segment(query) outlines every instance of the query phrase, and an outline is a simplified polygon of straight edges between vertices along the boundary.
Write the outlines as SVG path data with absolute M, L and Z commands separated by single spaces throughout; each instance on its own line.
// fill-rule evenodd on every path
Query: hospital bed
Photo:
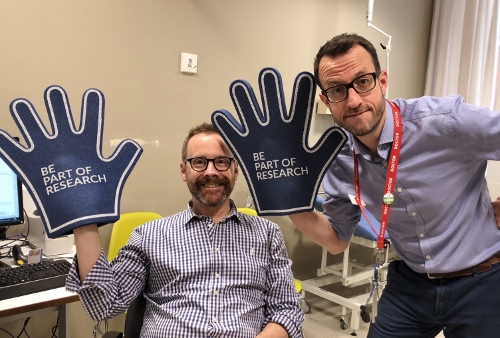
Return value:
M 370 322 L 370 315 L 367 310 L 366 307 L 372 303 L 371 287 L 374 279 L 375 257 L 377 249 L 377 236 L 371 228 L 366 219 L 362 216 L 349 245 L 345 251 L 341 262 L 333 265 L 327 265 L 328 251 L 323 248 L 320 268 L 317 271 L 317 277 L 306 280 L 301 280 L 302 290 L 302 298 L 306 299 L 305 291 L 314 294 L 342 306 L 342 314 L 340 318 L 340 327 L 344 330 L 350 327 L 352 330 L 351 336 L 355 336 L 360 324 L 360 318 L 365 322 Z M 373 262 L 366 264 L 361 264 L 351 253 L 352 245 L 358 245 L 373 249 Z M 384 264 L 391 260 L 397 258 L 394 252 L 390 248 L 390 241 L 386 233 L 385 242 L 387 247 Z M 357 287 L 365 285 L 355 290 L 362 289 L 366 291 L 352 298 L 345 295 L 353 292 L 341 292 L 341 290 L 348 291 L 344 289 Z M 316 198 L 315 209 L 320 212 L 324 211 L 322 205 L 325 198 L 319 195 Z M 379 222 L 365 208 L 365 211 L 373 227 L 378 230 Z M 335 290 L 339 289 L 338 293 L 328 291 L 323 287 L 334 284 L 341 287 L 336 287 Z M 351 313 L 350 321 L 347 315 L 349 309 Z M 383 287 L 379 285 L 379 294 Z M 372 316 L 377 314 L 372 312 Z

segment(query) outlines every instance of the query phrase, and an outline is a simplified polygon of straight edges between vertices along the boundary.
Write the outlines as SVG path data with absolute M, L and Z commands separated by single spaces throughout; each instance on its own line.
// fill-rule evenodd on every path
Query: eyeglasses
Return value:
M 347 84 L 340 84 L 321 91 L 322 94 L 325 95 L 330 103 L 337 103 L 345 100 L 348 96 L 348 92 L 349 88 L 352 88 L 359 94 L 365 93 L 372 90 L 376 85 L 376 79 L 380 73 L 380 71 L 376 71 L 378 72 L 368 73 L 360 76 L 356 78 L 351 82 Z
M 186 162 L 189 162 L 192 169 L 199 172 L 206 170 L 209 162 L 213 162 L 215 169 L 219 171 L 226 171 L 230 168 L 231 164 L 234 160 L 234 158 L 227 157 L 221 156 L 222 157 L 218 157 L 210 159 L 203 157 L 197 157 L 186 159 Z

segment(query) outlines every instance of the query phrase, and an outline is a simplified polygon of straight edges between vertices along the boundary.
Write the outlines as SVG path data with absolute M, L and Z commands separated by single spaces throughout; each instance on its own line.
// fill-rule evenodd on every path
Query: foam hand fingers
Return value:
M 315 96 L 315 90 L 316 86 L 313 75 L 307 72 L 303 72 L 298 74 L 295 80 L 292 94 L 291 113 L 290 119 L 293 119 L 294 122 L 304 127 L 310 121 L 313 111 Z
M 23 137 L 26 141 L 29 148 L 33 147 L 35 143 L 44 142 L 42 141 L 49 137 L 49 133 L 42 123 L 38 114 L 28 100 L 24 99 L 15 99 L 10 105 L 11 114 L 18 127 L 20 130 Z
M 88 89 L 84 94 L 82 100 L 82 107 L 81 120 L 83 124 L 81 126 L 81 132 L 86 134 L 89 139 L 95 139 L 99 154 L 102 146 L 101 141 L 102 138 L 105 101 L 104 96 L 101 91 L 94 89 Z M 97 126 L 97 128 L 86 128 L 86 126 Z
M 48 111 L 53 131 L 53 136 L 56 137 L 60 134 L 63 135 L 67 135 L 71 133 L 76 133 L 76 128 L 75 128 L 68 98 L 64 89 L 58 86 L 51 86 L 45 90 L 44 98 L 47 110 Z
M 108 160 L 104 160 L 112 164 L 113 170 L 119 172 L 123 172 L 124 176 L 118 178 L 121 180 L 116 183 L 121 187 L 124 184 L 127 177 L 130 173 L 133 167 L 139 158 L 143 151 L 140 145 L 136 142 L 132 140 L 122 140 L 118 145 L 116 149 Z
M 346 141 L 346 135 L 342 130 L 337 127 L 331 127 L 326 130 L 319 139 L 315 145 L 311 150 L 317 158 L 328 159 L 326 163 L 331 163 L 340 151 Z
M 305 72 L 298 74 L 295 80 L 290 110 L 288 112 L 284 100 L 281 77 L 277 69 L 265 68 L 259 73 L 259 80 L 263 109 L 259 108 L 249 84 L 241 80 L 233 82 L 231 93 L 235 107 L 242 121 L 248 128 L 243 128 L 244 132 L 235 132 L 228 121 L 234 120 L 227 111 L 223 114 L 219 111 L 212 114 L 212 120 L 237 159 L 246 178 L 258 213 L 262 215 L 281 215 L 313 210 L 316 195 L 325 172 L 347 140 L 346 135 L 338 128 L 331 128 L 326 131 L 314 147 L 309 147 L 308 142 L 309 126 L 312 116 L 316 86 L 312 74 Z M 232 126 L 237 122 L 231 122 Z
M 231 98 L 241 121 L 242 121 L 243 129 L 247 132 L 252 129 L 255 129 L 267 122 L 268 117 L 263 114 L 257 101 L 253 90 L 250 84 L 246 81 L 240 80 L 235 80 L 230 87 L 230 92 Z
M 39 211 L 48 237 L 54 238 L 71 232 L 73 228 L 92 223 L 103 224 L 116 221 L 119 217 L 119 202 L 123 185 L 140 156 L 142 149 L 137 143 L 131 140 L 122 141 L 109 159 L 103 158 L 101 151 L 104 110 L 104 97 L 100 91 L 93 89 L 87 90 L 82 99 L 82 110 L 79 129 L 75 127 L 67 95 L 63 88 L 51 85 L 45 92 L 44 98 L 52 130 L 51 135 L 42 124 L 38 115 L 28 101 L 24 99 L 15 100 L 11 105 L 11 112 L 30 147 L 26 149 L 10 144 L 6 135 L 0 135 L 0 156 L 6 160 L 18 175 L 23 183 L 28 189 Z
M 288 120 L 288 116 L 282 88 L 281 76 L 274 68 L 264 68 L 259 75 L 259 84 L 264 112 L 270 123 L 278 123 L 282 120 Z

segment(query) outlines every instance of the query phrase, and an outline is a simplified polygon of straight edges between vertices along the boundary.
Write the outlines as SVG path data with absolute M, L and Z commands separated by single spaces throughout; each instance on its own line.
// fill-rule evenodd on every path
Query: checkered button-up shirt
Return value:
M 141 337 L 256 337 L 269 322 L 281 324 L 287 331 L 290 337 L 300 337 L 300 328 L 304 318 L 295 289 L 291 268 L 283 238 L 278 225 L 265 219 L 238 213 L 233 203 L 229 215 L 216 224 L 209 217 L 195 215 L 190 207 L 181 213 L 145 224 L 135 229 L 127 244 L 109 265 L 103 252 L 84 282 L 80 283 L 76 265 L 77 259 L 69 275 L 66 288 L 78 293 L 85 309 L 94 321 L 115 316 L 125 311 L 132 300 L 143 290 L 147 304 Z

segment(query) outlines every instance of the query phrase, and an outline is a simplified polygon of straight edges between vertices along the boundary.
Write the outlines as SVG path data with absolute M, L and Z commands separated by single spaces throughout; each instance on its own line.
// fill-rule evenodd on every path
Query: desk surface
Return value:
M 66 291 L 64 287 L 55 288 L 55 289 L 29 294 L 0 301 L 0 318 L 38 310 L 66 304 L 73 302 L 79 301 L 79 298 L 77 294 Z M 0 241 L 0 245 L 4 251 L 8 250 L 8 246 L 21 243 L 20 241 L 12 240 L 6 240 L 4 241 Z M 10 265 L 14 263 L 12 259 L 3 259 L 1 260 Z M 23 247 L 22 249 L 25 254 L 29 251 L 29 247 Z M 60 257 L 50 257 L 53 258 L 67 258 L 62 256 Z
M 17 297 L 0 301 L 0 318 L 28 312 L 66 304 L 79 301 L 79 298 L 77 294 L 66 291 L 64 287 L 54 289 L 40 292 Z

